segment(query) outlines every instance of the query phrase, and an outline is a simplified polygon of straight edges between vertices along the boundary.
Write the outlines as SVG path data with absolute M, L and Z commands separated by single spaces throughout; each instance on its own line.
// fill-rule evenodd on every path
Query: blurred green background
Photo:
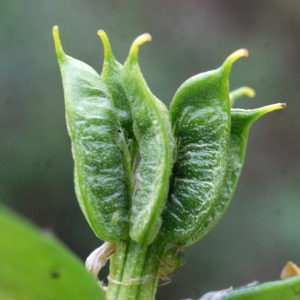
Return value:
M 101 243 L 89 228 L 78 206 L 74 192 L 70 143 L 65 124 L 62 84 L 55 54 L 51 31 L 54 25 L 59 25 L 61 38 L 66 53 L 89 64 L 100 72 L 102 67 L 103 53 L 102 43 L 96 33 L 98 29 L 104 29 L 110 38 L 116 56 L 120 62 L 124 62 L 133 39 L 144 32 L 152 33 L 153 41 L 143 46 L 140 52 L 141 68 L 150 88 L 156 96 L 168 104 L 179 85 L 188 78 L 198 73 L 217 68 L 229 54 L 240 48 L 248 48 L 250 56 L 235 63 L 231 76 L 231 89 L 246 85 L 256 89 L 256 98 L 238 100 L 236 107 L 252 108 L 279 102 L 287 102 L 287 109 L 266 115 L 255 124 L 251 131 L 244 169 L 236 193 L 225 216 L 211 232 L 187 251 L 185 265 L 173 275 L 171 284 L 158 288 L 158 299 L 169 299 L 198 298 L 205 292 L 246 284 L 255 280 L 264 281 L 278 279 L 282 268 L 289 259 L 300 264 L 300 46 L 300 2 L 296 0 L 251 0 L 150 1 L 84 0 L 17 0 L 2 2 L 0 14 L 0 199 L 41 227 L 52 230 L 71 249 L 83 259 Z

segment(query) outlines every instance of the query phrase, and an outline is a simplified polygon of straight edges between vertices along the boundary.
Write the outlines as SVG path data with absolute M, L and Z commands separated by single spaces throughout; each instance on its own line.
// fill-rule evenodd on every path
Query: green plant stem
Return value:
M 157 273 L 157 269 L 161 263 L 160 260 L 165 250 L 167 243 L 163 241 L 159 236 L 151 245 L 140 244 L 130 239 L 123 242 L 119 242 L 115 254 L 111 257 L 110 264 L 109 285 L 107 295 L 107 300 L 134 300 L 145 299 L 149 300 L 154 299 L 157 287 L 159 277 Z

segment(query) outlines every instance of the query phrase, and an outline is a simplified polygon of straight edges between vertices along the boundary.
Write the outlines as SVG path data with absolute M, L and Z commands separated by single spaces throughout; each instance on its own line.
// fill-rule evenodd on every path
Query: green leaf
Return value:
M 94 278 L 86 271 L 82 262 L 59 242 L 48 234 L 39 230 L 28 222 L 19 217 L 6 208 L 0 206 L 0 282 L 0 299 L 13 300 L 11 299 L 24 300 L 62 300 L 75 300 L 96 299 L 101 300 L 105 299 L 102 292 Z
M 253 300 L 251 299 L 260 300 L 300 300 L 300 276 L 296 276 L 287 279 L 270 282 L 265 283 L 252 286 L 244 288 L 234 290 L 227 293 L 222 297 L 217 299 L 228 300 Z

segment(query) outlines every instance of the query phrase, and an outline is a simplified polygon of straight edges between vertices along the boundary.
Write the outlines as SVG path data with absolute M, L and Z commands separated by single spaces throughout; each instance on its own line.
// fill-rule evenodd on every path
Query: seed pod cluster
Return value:
M 101 76 L 89 66 L 65 54 L 60 43 L 57 26 L 53 31 L 57 55 L 63 81 L 68 132 L 71 138 L 74 163 L 75 191 L 81 208 L 87 220 L 97 236 L 105 241 L 114 242 L 131 238 L 141 244 L 151 244 L 158 235 L 167 241 L 176 245 L 168 250 L 161 260 L 168 262 L 158 269 L 159 276 L 163 277 L 179 267 L 183 258 L 183 249 L 195 243 L 215 225 L 227 208 L 239 178 L 244 158 L 249 130 L 253 122 L 267 112 L 282 108 L 285 104 L 277 104 L 251 110 L 235 109 L 231 107 L 235 100 L 243 95 L 254 96 L 254 91 L 246 86 L 230 93 L 228 80 L 232 65 L 238 58 L 249 55 L 246 49 L 238 50 L 228 57 L 220 68 L 194 76 L 182 84 L 175 94 L 169 111 L 163 103 L 152 94 L 140 70 L 138 59 L 139 46 L 152 39 L 149 34 L 140 35 L 132 44 L 128 57 L 123 66 L 115 59 L 108 39 L 103 30 L 98 32 L 104 47 L 104 62 Z M 139 150 L 141 159 L 135 169 L 136 155 Z

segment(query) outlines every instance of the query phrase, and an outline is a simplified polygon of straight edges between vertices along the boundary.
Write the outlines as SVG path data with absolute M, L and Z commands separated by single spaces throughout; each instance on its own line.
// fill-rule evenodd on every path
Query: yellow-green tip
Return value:
M 230 72 L 232 65 L 236 60 L 242 57 L 248 57 L 249 53 L 247 49 L 240 49 L 236 51 L 229 56 L 227 58 L 223 64 L 221 68 L 222 68 L 225 76 L 228 76 Z
M 151 41 L 151 35 L 147 33 L 144 33 L 136 38 L 132 44 L 130 49 L 129 56 L 128 58 L 132 59 L 137 60 L 137 55 L 139 47 L 140 46 L 146 42 Z
M 230 93 L 230 97 L 231 105 L 233 105 L 233 104 L 236 100 L 237 99 L 243 96 L 247 96 L 252 98 L 253 97 L 255 96 L 255 92 L 252 88 L 248 87 L 241 87 L 231 92 Z
M 261 107 L 256 109 L 250 110 L 249 111 L 251 114 L 252 115 L 251 120 L 251 124 L 256 120 L 260 118 L 262 116 L 270 112 L 277 110 L 282 109 L 286 107 L 286 104 L 284 103 L 276 103 L 278 104 L 274 104 Z
M 107 34 L 102 30 L 98 30 L 97 34 L 99 35 L 101 39 L 103 44 L 104 50 L 105 59 L 107 60 L 113 56 L 112 51 L 112 50 Z
M 152 38 L 150 34 L 146 33 L 143 34 L 137 37 L 134 41 L 132 45 L 132 47 L 138 47 L 142 45 L 144 43 L 152 40 Z
M 232 63 L 236 61 L 238 59 L 242 57 L 248 57 L 249 53 L 247 49 L 240 49 L 234 52 L 230 55 L 228 57 L 225 61 L 224 64 Z
M 284 103 L 279 103 L 275 104 L 269 105 L 256 109 L 260 116 L 272 111 L 282 109 L 286 107 L 286 104 Z
M 59 35 L 59 30 L 58 26 L 54 26 L 53 29 L 53 35 L 55 46 L 57 56 L 58 60 L 59 61 L 60 61 L 64 60 L 65 56 L 65 54 L 62 47 Z
M 286 107 L 286 103 L 279 103 L 275 104 L 269 105 L 254 109 L 231 109 L 231 113 L 232 119 L 233 122 L 231 126 L 231 130 L 239 132 L 244 132 L 244 134 L 248 135 L 248 132 L 252 124 L 258 119 L 264 115 L 270 112 L 277 110 L 282 109 Z

